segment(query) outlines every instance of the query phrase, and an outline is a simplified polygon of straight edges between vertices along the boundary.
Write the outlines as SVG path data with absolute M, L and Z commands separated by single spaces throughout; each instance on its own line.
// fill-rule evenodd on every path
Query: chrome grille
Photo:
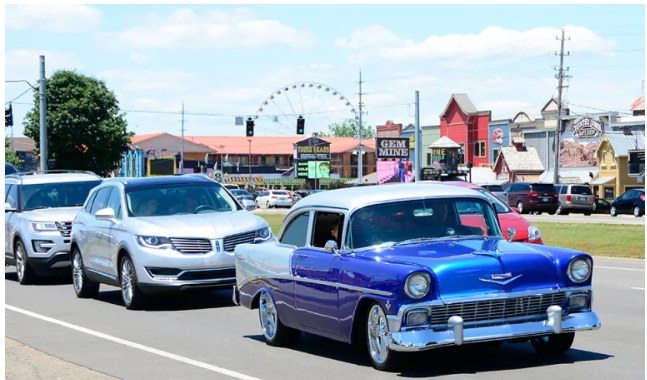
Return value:
M 207 253 L 212 251 L 212 246 L 210 240 L 206 239 L 188 238 L 170 238 L 173 245 L 176 250 L 182 253 L 189 254 L 200 254 Z
M 63 237 L 69 237 L 71 236 L 72 226 L 72 222 L 55 222 L 56 227 Z
M 462 317 L 465 323 L 487 321 L 507 318 L 540 316 L 545 314 L 548 307 L 554 305 L 562 306 L 566 296 L 565 293 L 548 294 L 487 301 L 481 301 L 458 303 L 445 305 L 433 306 L 431 312 L 431 325 L 446 325 L 449 318 L 455 315 Z
M 254 239 L 255 233 L 253 232 L 246 232 L 248 233 L 243 233 L 230 236 L 224 238 L 224 250 L 228 252 L 233 252 L 235 248 L 238 244 L 250 243 L 254 243 Z

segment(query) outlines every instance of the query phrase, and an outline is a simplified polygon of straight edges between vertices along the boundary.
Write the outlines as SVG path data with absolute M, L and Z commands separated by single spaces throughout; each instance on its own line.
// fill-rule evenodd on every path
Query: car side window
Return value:
M 122 219 L 122 196 L 121 198 L 122 193 L 119 188 L 114 187 L 106 203 L 106 207 L 112 208 L 116 219 Z
M 334 241 L 336 245 L 335 248 L 340 247 L 341 243 L 342 230 L 343 226 L 344 215 L 339 213 L 321 212 L 316 212 L 313 233 L 311 239 L 311 244 L 313 247 L 324 248 L 327 242 Z
M 106 187 L 108 188 L 103 188 L 98 191 L 95 198 L 91 209 L 90 212 L 93 216 L 98 210 L 103 209 L 111 189 L 110 187 Z
M 281 239 L 281 244 L 292 245 L 298 247 L 302 247 L 306 246 L 308 231 L 310 212 L 306 212 L 293 219 L 290 223 L 285 230 Z
M 567 194 L 567 186 L 561 186 L 560 188 L 560 192 L 558 193 L 563 194 Z
M 6 203 L 10 204 L 13 209 L 16 209 L 18 205 L 17 199 L 18 195 L 18 187 L 15 185 L 5 185 L 7 191 L 6 194 L 5 203 Z M 7 186 L 9 186 L 8 188 L 7 190 Z
M 96 197 L 97 192 L 94 192 L 90 197 L 90 198 L 87 202 L 84 208 L 86 212 L 90 213 L 93 203 L 93 202 Z

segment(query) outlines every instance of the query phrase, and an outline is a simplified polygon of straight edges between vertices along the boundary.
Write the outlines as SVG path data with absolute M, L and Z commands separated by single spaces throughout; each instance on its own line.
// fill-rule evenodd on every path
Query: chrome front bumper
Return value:
M 430 329 L 405 331 L 389 333 L 389 348 L 394 351 L 409 352 L 426 350 L 440 347 L 503 340 L 524 338 L 569 332 L 596 330 L 602 326 L 597 314 L 593 311 L 589 312 L 574 313 L 566 316 L 562 316 L 562 309 L 558 306 L 551 306 L 548 310 L 548 319 L 539 321 L 509 324 L 493 326 L 464 328 L 462 318 L 458 316 L 452 316 L 448 321 L 449 329 L 438 331 Z

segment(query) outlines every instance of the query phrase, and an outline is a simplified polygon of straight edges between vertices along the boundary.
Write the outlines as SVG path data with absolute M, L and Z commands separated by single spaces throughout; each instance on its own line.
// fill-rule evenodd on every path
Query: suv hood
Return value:
M 72 207 L 66 207 L 50 208 L 33 210 L 29 211 L 25 211 L 22 213 L 22 217 L 29 220 L 34 221 L 53 222 L 57 221 L 64 222 L 70 222 L 74 220 L 78 213 L 82 210 L 82 206 L 76 206 Z
M 172 237 L 189 237 L 213 239 L 222 238 L 231 235 L 263 228 L 269 226 L 265 220 L 246 211 L 237 211 L 233 212 L 226 212 L 148 217 L 129 218 L 133 233 L 138 235 Z
M 551 256 L 529 244 L 508 242 L 502 239 L 468 239 L 464 240 L 449 240 L 413 245 L 397 246 L 384 251 L 383 254 L 389 254 L 385 258 L 391 261 L 416 264 L 430 269 L 434 272 L 440 297 L 447 300 L 453 297 L 498 292 L 505 292 L 557 287 L 558 280 L 554 262 Z

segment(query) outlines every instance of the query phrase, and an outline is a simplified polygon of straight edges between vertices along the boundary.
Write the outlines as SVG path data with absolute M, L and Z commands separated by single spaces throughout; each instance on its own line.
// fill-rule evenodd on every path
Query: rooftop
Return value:
M 402 184 L 397 184 L 386 186 L 378 186 L 356 187 L 333 190 L 317 193 L 304 198 L 293 206 L 289 213 L 292 214 L 306 207 L 314 207 L 318 206 L 339 208 L 346 210 L 351 210 L 372 204 L 439 197 L 475 197 L 486 200 L 486 198 L 475 191 L 471 189 L 458 187 L 439 183 L 425 182 Z

